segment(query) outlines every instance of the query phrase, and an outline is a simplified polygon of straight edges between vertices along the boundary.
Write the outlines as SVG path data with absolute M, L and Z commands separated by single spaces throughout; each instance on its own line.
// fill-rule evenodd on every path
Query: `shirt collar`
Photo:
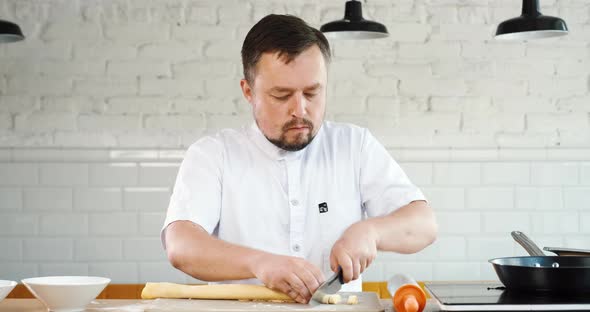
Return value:
M 287 151 L 278 147 L 268 140 L 259 128 L 255 121 L 254 121 L 248 130 L 248 135 L 251 140 L 266 154 L 270 157 L 275 160 L 292 160 L 299 159 L 306 150 L 308 149 L 309 145 L 302 149 L 298 151 Z M 317 136 L 310 144 L 317 140 Z

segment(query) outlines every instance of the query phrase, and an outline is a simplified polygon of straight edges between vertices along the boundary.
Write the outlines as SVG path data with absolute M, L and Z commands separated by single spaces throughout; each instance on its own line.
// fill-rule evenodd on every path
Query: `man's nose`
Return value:
M 305 116 L 307 107 L 307 100 L 303 94 L 298 94 L 294 96 L 293 95 L 293 100 L 291 104 L 291 114 L 292 116 L 301 118 L 301 117 Z

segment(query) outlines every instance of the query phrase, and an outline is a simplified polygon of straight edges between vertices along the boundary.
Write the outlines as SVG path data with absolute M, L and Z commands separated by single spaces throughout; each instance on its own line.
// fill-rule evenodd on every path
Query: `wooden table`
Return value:
M 102 312 L 114 312 L 118 311 L 125 312 L 140 312 L 145 310 L 147 306 L 152 306 L 154 302 L 153 300 L 131 300 L 109 299 L 94 300 L 87 308 L 85 311 Z M 47 311 L 41 302 L 36 299 L 5 299 L 0 304 L 0 312 L 45 312 Z M 391 299 L 380 299 L 381 303 L 385 309 L 385 312 L 393 312 Z M 438 311 L 436 304 L 429 299 L 425 312 L 433 312 Z

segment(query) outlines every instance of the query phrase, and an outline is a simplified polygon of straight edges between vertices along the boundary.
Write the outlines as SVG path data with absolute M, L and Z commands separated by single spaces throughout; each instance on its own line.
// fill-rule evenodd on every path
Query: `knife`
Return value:
M 320 286 L 313 294 L 309 304 L 316 305 L 322 303 L 323 296 L 334 294 L 338 292 L 341 288 L 344 283 L 343 282 L 342 268 L 339 267 L 337 272 L 335 273 L 323 283 Z

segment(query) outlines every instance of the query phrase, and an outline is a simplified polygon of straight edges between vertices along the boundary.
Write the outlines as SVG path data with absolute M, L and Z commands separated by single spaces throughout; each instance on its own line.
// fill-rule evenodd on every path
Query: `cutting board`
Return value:
M 355 295 L 359 298 L 359 303 L 355 305 L 348 305 L 344 303 L 338 304 L 322 304 L 314 306 L 305 304 L 287 303 L 257 302 L 249 302 L 230 300 L 200 300 L 178 299 L 157 299 L 146 305 L 144 311 L 155 312 L 169 312 L 173 311 L 186 312 L 192 311 L 215 312 L 239 312 L 262 311 L 272 312 L 295 311 L 307 311 L 311 312 L 320 311 L 343 312 L 383 312 L 384 310 L 375 292 L 350 293 L 342 292 L 341 295 L 343 299 L 348 298 L 349 295 Z

